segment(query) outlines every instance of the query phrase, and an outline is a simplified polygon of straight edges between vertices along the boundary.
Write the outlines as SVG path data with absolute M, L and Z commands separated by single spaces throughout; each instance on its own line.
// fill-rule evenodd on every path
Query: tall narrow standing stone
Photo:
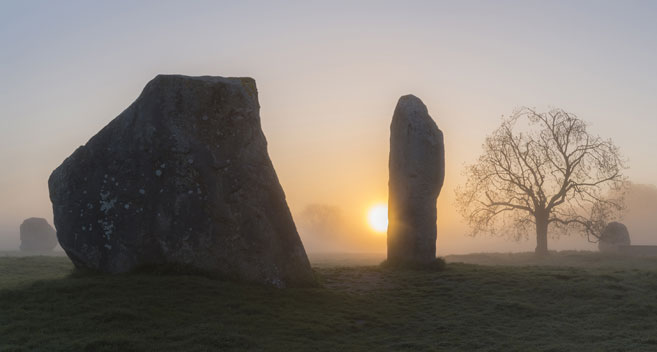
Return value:
M 427 108 L 420 99 L 412 95 L 407 95 L 400 98 L 396 107 L 391 125 L 389 168 L 389 198 L 388 202 L 389 222 L 387 243 L 388 247 L 388 262 L 395 263 L 426 264 L 435 260 L 436 250 L 436 201 L 444 182 L 444 150 L 443 135 L 428 113 Z

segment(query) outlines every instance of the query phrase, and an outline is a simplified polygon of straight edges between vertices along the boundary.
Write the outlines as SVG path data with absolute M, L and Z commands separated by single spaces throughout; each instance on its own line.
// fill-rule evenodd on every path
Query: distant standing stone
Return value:
M 21 242 L 20 247 L 21 251 L 36 252 L 48 252 L 53 250 L 57 244 L 57 238 L 55 229 L 48 223 L 46 219 L 40 218 L 27 218 L 20 226 L 20 238 Z
M 627 246 L 631 245 L 631 242 L 629 232 L 627 228 L 624 224 L 617 222 L 610 222 L 605 228 L 602 233 L 599 240 L 598 245 L 600 252 L 617 252 L 620 246 Z
M 238 280 L 269 284 L 279 287 L 313 285 L 314 276 L 285 199 L 284 193 L 267 152 L 267 143 L 261 128 L 256 83 L 252 78 L 192 77 L 176 75 L 159 75 L 148 83 L 135 102 L 69 157 L 52 174 L 48 182 L 60 244 L 76 266 L 112 273 L 126 272 L 138 267 L 181 264 Z
M 412 95 L 401 96 L 395 109 L 390 129 L 389 184 L 388 216 L 389 220 L 387 244 L 388 248 L 388 262 L 395 263 L 425 264 L 436 260 L 436 201 L 444 181 L 444 148 L 443 135 L 429 114 L 426 107 L 420 99 Z

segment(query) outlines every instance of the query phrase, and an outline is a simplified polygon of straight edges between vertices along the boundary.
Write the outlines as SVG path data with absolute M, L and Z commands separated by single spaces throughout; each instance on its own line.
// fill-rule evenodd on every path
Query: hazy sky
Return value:
M 657 184 L 657 1 L 250 1 L 1 1 L 0 13 L 0 246 L 17 246 L 17 226 L 28 216 L 52 218 L 46 181 L 52 169 L 136 99 L 144 85 L 158 73 L 255 77 L 258 85 L 263 128 L 269 143 L 269 151 L 294 215 L 313 202 L 341 207 L 354 226 L 362 226 L 362 243 L 379 243 L 371 249 L 380 251 L 384 237 L 367 230 L 365 216 L 368 206 L 387 200 L 387 169 L 389 124 L 396 101 L 403 94 L 413 93 L 423 100 L 445 136 L 447 159 L 446 183 L 439 200 L 438 254 L 475 251 L 534 249 L 534 240 L 518 244 L 501 239 L 468 239 L 453 206 L 454 187 L 461 182 L 462 165 L 475 161 L 484 138 L 517 106 L 561 107 L 590 122 L 593 132 L 613 139 L 629 159 L 628 177 L 638 183 Z M 591 248 L 584 239 L 575 238 L 551 247 L 564 248 Z

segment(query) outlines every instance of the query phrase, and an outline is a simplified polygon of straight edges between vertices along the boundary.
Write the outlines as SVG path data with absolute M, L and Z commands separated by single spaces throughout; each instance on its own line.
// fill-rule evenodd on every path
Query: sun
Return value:
M 371 228 L 375 231 L 379 233 L 384 233 L 387 231 L 388 223 L 388 210 L 387 205 L 383 204 L 377 204 L 369 209 L 367 216 L 368 222 Z

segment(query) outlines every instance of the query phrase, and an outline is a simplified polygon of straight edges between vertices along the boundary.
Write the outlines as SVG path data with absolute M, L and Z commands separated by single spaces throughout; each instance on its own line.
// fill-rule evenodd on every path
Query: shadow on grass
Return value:
M 245 285 L 270 287 L 272 285 L 256 282 L 246 282 L 235 276 L 220 274 L 207 270 L 200 269 L 191 265 L 176 263 L 169 264 L 147 265 L 137 267 L 129 272 L 123 273 L 111 274 L 99 272 L 92 269 L 75 267 L 70 274 L 70 278 L 78 278 L 100 276 L 126 276 L 124 277 L 151 275 L 158 276 L 185 276 L 200 277 L 208 279 L 235 283 Z M 320 277 L 314 269 L 313 274 L 315 281 L 314 283 L 306 283 L 303 285 L 292 286 L 287 288 L 316 288 L 320 287 Z
M 610 350 L 654 351 L 657 344 L 654 333 L 657 329 L 657 303 L 654 299 L 657 288 L 657 271 L 594 268 L 484 266 L 468 264 L 449 264 L 442 270 L 410 270 L 377 266 L 316 268 L 324 288 L 282 289 L 233 283 L 204 276 L 171 272 L 141 272 L 118 275 L 71 272 L 71 265 L 44 265 L 44 258 L 29 261 L 1 262 L 0 272 L 24 278 L 19 285 L 3 286 L 4 275 L 0 278 L 0 328 L 0 351 L 209 351 L 398 350 L 428 351 L 443 350 L 556 350 L 599 351 Z
M 287 324 L 279 324 L 280 320 L 297 322 L 293 327 L 300 330 L 300 335 L 314 336 L 305 330 L 315 330 L 315 322 L 321 320 L 323 303 L 338 307 L 352 304 L 346 296 L 315 288 L 280 289 L 256 284 L 241 284 L 217 278 L 204 272 L 176 266 L 165 268 L 142 268 L 135 272 L 113 275 L 103 274 L 89 270 L 71 269 L 70 274 L 62 278 L 36 281 L 0 290 L 0 350 L 15 351 L 45 350 L 50 351 L 159 351 L 165 350 L 190 351 L 267 349 L 267 336 L 286 336 Z

